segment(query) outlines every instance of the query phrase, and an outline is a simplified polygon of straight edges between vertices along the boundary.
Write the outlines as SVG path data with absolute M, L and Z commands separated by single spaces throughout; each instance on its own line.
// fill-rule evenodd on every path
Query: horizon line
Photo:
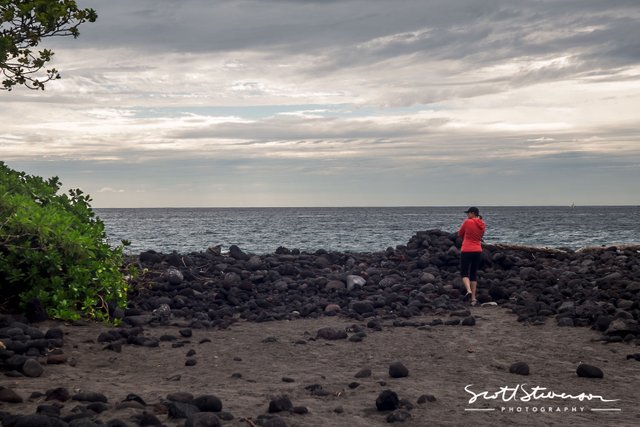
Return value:
M 465 208 L 469 205 L 351 205 L 303 206 L 290 206 L 285 206 L 134 206 L 120 207 L 116 206 L 104 207 L 92 207 L 95 209 L 337 209 L 360 208 Z M 539 207 L 564 207 L 569 208 L 592 207 L 640 207 L 640 204 L 585 204 L 577 205 L 545 204 L 518 204 L 516 205 L 475 205 L 484 208 L 516 208 Z

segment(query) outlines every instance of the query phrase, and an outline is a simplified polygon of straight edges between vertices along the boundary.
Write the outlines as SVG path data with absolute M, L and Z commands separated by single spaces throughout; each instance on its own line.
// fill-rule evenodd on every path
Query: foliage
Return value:
M 14 85 L 23 85 L 31 89 L 44 89 L 44 84 L 50 80 L 61 78 L 56 68 L 47 69 L 43 77 L 36 77 L 37 73 L 51 60 L 54 54 L 51 50 L 45 49 L 37 52 L 33 50 L 44 38 L 58 36 L 72 36 L 76 39 L 79 35 L 78 26 L 85 22 L 95 22 L 98 14 L 92 9 L 79 9 L 75 0 L 0 0 L 0 69 L 6 78 L 2 83 L 2 89 L 11 90 Z
M 120 270 L 123 260 L 124 244 L 112 249 L 107 242 L 103 224 L 90 207 L 90 197 L 77 189 L 69 191 L 68 195 L 59 193 L 61 184 L 56 176 L 47 180 L 12 170 L 0 161 L 0 300 L 15 304 L 20 301 L 23 305 L 32 298 L 40 299 L 50 317 L 64 319 L 78 319 L 82 313 L 93 319 L 105 320 L 109 319 L 109 304 L 124 307 L 126 303 L 127 284 Z

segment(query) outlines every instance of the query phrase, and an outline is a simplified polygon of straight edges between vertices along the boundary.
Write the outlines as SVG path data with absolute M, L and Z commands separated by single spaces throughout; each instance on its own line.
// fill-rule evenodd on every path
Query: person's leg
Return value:
M 477 274 L 479 266 L 481 259 L 481 253 L 474 253 L 470 265 L 469 277 L 471 293 L 471 299 L 473 303 L 477 300 L 476 296 L 477 292 L 477 284 L 478 286 L 477 278 Z
M 463 252 L 461 255 L 461 275 L 463 284 L 466 288 L 467 294 L 471 293 L 471 287 L 470 283 L 469 272 L 471 265 L 470 258 L 468 253 Z

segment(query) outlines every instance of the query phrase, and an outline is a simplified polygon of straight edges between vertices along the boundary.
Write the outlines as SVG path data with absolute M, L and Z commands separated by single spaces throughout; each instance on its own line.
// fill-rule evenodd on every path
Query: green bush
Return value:
M 109 304 L 122 307 L 126 304 L 127 284 L 120 270 L 123 263 L 124 244 L 112 249 L 107 242 L 104 225 L 90 207 L 90 197 L 79 190 L 70 190 L 68 195 L 58 194 L 61 184 L 57 177 L 46 180 L 10 169 L 0 161 L 0 301 L 6 302 L 5 310 L 21 304 L 22 308 L 30 299 L 39 298 L 51 318 L 75 320 L 83 314 L 90 318 L 102 320 L 109 320 Z

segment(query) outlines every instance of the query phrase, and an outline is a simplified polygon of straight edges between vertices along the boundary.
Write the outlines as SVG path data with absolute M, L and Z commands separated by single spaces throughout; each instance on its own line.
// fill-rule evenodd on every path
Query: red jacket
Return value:
M 461 252 L 482 252 L 481 241 L 485 231 L 486 226 L 483 220 L 479 218 L 474 218 L 465 220 L 458 233 L 459 237 L 463 238 Z

